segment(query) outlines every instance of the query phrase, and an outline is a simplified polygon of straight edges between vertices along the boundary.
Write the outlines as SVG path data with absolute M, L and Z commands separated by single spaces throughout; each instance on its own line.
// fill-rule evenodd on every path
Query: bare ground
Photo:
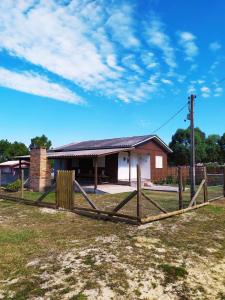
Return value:
M 30 207 L 5 201 L 0 201 L 0 299 L 101 299 L 158 299 L 162 300 L 173 299 L 225 299 L 225 200 L 221 200 L 210 205 L 192 212 L 158 222 L 137 226 L 94 220 L 71 213 L 43 208 Z

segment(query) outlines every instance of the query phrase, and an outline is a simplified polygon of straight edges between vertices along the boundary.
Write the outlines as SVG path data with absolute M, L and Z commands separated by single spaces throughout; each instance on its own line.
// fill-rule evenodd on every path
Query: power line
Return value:
M 159 127 L 155 130 L 151 133 L 153 134 L 155 133 L 164 127 L 172 120 L 180 113 L 186 108 L 188 103 L 184 103 L 186 104 L 183 106 L 174 114 L 165 122 Z
M 189 102 L 185 103 L 185 105 L 183 106 L 173 115 L 165 122 L 162 125 L 152 132 L 152 134 L 154 134 L 164 127 L 171 121 L 179 114 L 185 109 L 188 103 Z M 225 77 L 220 80 L 216 82 L 216 84 L 220 84 L 225 81 Z

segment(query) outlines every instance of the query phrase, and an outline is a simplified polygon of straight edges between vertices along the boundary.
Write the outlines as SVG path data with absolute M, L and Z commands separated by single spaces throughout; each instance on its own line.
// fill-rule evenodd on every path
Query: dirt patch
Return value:
M 41 213 L 48 214 L 56 214 L 59 212 L 57 210 L 48 208 L 41 208 L 39 209 Z

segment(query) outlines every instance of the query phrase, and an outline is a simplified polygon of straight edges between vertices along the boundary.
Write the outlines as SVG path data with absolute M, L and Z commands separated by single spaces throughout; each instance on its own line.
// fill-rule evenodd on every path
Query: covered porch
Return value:
M 120 152 L 125 153 L 129 158 L 132 149 L 122 148 L 117 149 L 112 149 L 90 150 L 71 151 L 61 152 L 48 152 L 48 159 L 54 160 L 54 168 L 55 176 L 58 170 L 74 170 L 75 174 L 76 180 L 84 186 L 88 187 L 93 186 L 95 192 L 97 190 L 99 185 L 103 185 L 118 184 L 118 159 Z M 131 168 L 127 179 L 126 184 L 130 185 L 131 181 Z

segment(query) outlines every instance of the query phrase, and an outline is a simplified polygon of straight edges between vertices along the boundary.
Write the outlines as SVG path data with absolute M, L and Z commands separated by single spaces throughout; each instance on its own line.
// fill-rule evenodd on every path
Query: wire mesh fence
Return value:
M 89 210 L 96 213 L 97 217 L 100 217 L 102 212 L 109 216 L 114 215 L 113 212 L 139 219 L 138 212 L 140 212 L 142 218 L 146 218 L 150 216 L 155 216 L 178 211 L 180 209 L 186 209 L 191 206 L 194 206 L 204 203 L 211 199 L 224 196 L 224 174 L 223 170 L 219 170 L 220 173 L 199 172 L 197 176 L 198 178 L 198 183 L 196 186 L 196 197 L 191 205 L 190 188 L 187 181 L 185 181 L 184 175 L 174 177 L 174 185 L 178 185 L 182 189 L 181 193 L 168 191 L 154 191 L 145 186 L 139 187 L 136 191 L 128 193 L 112 194 L 87 194 L 77 182 L 69 196 L 64 196 L 74 183 L 73 179 L 71 182 L 72 171 L 61 171 L 62 178 L 59 186 L 59 179 L 56 188 L 53 181 L 51 188 L 44 192 L 34 192 L 30 190 L 29 183 L 29 179 L 25 180 L 24 177 L 21 181 L 21 185 L 17 186 L 14 190 L 9 190 L 6 186 L 2 186 L 0 198 L 10 199 L 27 200 L 31 203 L 43 205 L 51 205 L 56 208 L 60 207 L 68 209 Z M 59 188 L 64 202 L 70 203 L 70 206 L 59 204 L 57 207 L 57 196 L 59 193 Z M 70 179 L 69 186 L 65 175 Z M 121 207 L 115 211 L 119 204 L 122 203 Z M 179 206 L 182 199 L 182 207 Z

